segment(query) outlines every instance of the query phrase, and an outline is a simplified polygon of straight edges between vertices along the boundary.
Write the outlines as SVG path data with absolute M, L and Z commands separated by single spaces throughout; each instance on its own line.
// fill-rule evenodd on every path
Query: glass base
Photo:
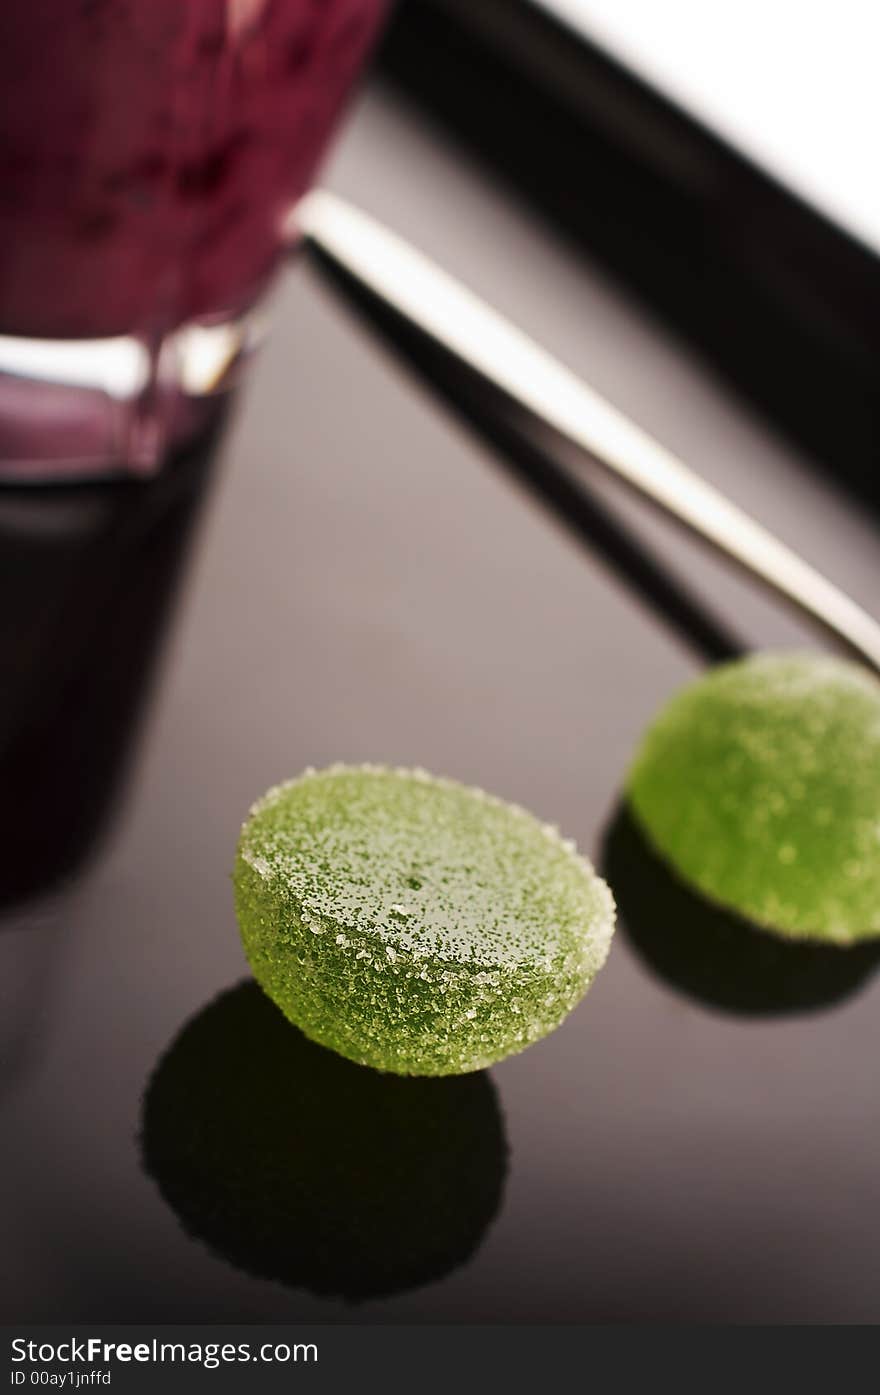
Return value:
M 165 458 L 208 428 L 265 332 L 265 313 L 260 306 L 237 318 L 184 325 L 153 345 L 133 336 L 88 340 L 49 340 L 0 335 L 0 483 L 58 483 L 120 475 L 155 475 Z

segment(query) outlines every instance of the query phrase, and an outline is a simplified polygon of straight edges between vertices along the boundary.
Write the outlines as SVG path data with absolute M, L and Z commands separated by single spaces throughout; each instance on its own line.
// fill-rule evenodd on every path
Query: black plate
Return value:
M 340 758 L 424 765 L 525 803 L 599 857 L 635 741 L 660 703 L 704 661 L 694 642 L 718 632 L 711 621 L 673 631 L 644 598 L 675 599 L 606 528 L 560 529 L 490 451 L 405 378 L 338 303 L 299 272 L 280 295 L 277 329 L 211 472 L 206 450 L 152 485 L 0 496 L 5 740 L 0 1015 L 0 1313 L 8 1321 L 601 1321 L 868 1321 L 877 1320 L 880 992 L 876 977 L 773 1010 L 713 1005 L 652 960 L 643 927 L 621 932 L 591 994 L 553 1037 L 470 1082 L 390 1083 L 315 1054 L 294 1036 L 277 1048 L 277 1021 L 251 988 L 206 1009 L 245 977 L 228 880 L 238 826 L 252 798 L 281 777 Z M 868 604 L 875 600 L 876 536 L 857 508 L 814 477 L 663 333 L 451 158 L 443 143 L 374 95 L 346 134 L 331 181 L 421 241 Z M 710 608 L 747 643 L 810 642 L 788 620 L 666 531 L 606 496 L 603 507 L 650 537 L 657 567 L 674 567 L 693 615 Z M 242 1086 L 252 1069 L 262 1084 L 252 1100 Z M 627 587 L 628 566 L 640 577 L 641 600 Z M 187 1022 L 189 1046 L 167 1053 Z

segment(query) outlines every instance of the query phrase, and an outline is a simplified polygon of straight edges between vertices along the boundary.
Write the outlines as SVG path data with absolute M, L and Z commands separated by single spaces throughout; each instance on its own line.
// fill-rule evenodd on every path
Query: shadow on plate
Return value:
M 602 852 L 602 869 L 616 896 L 623 931 L 641 959 L 668 985 L 708 1006 L 744 1015 L 767 1016 L 816 1010 L 841 1001 L 859 989 L 880 963 L 880 946 L 874 944 L 843 948 L 786 941 L 703 899 L 684 884 L 650 846 L 626 803 L 620 804 L 605 833 Z
M 496 1091 L 487 1073 L 445 1078 L 402 1078 L 355 1065 L 304 1038 L 251 980 L 223 993 L 187 1023 L 157 1066 L 145 1092 L 141 1139 L 143 1164 L 186 1231 L 234 1265 L 257 1276 L 352 1301 L 399 1292 L 443 1276 L 472 1257 L 500 1206 L 508 1153 Z

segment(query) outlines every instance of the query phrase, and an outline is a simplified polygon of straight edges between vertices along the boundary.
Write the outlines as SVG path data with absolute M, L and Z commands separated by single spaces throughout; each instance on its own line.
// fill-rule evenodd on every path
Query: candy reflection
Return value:
M 619 806 L 606 832 L 601 867 L 614 892 L 620 914 L 621 930 L 643 961 L 667 984 L 711 1007 L 746 1015 L 772 1015 L 819 1009 L 844 999 L 859 988 L 880 962 L 880 946 L 875 942 L 847 948 L 785 940 L 705 900 L 675 876 L 649 845 L 626 803 Z
M 501 1204 L 507 1150 L 496 1092 L 486 1072 L 440 1079 L 392 1077 L 354 1064 L 310 1042 L 287 1021 L 251 981 L 227 991 L 188 1022 L 159 1063 L 144 1095 L 142 1144 L 144 1166 L 187 1231 L 231 1263 L 258 1276 L 353 1301 L 408 1289 L 448 1273 L 473 1255 Z

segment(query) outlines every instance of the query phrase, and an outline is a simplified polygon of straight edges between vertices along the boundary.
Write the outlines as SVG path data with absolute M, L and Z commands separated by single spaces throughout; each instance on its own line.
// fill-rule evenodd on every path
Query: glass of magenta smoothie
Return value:
M 147 473 L 209 421 L 259 333 L 262 299 L 282 252 L 286 215 L 310 183 L 331 131 L 388 6 L 386 0 L 9 0 L 0 16 L 0 86 L 4 95 L 3 139 L 0 143 L 0 478 L 45 480 L 123 470 Z

